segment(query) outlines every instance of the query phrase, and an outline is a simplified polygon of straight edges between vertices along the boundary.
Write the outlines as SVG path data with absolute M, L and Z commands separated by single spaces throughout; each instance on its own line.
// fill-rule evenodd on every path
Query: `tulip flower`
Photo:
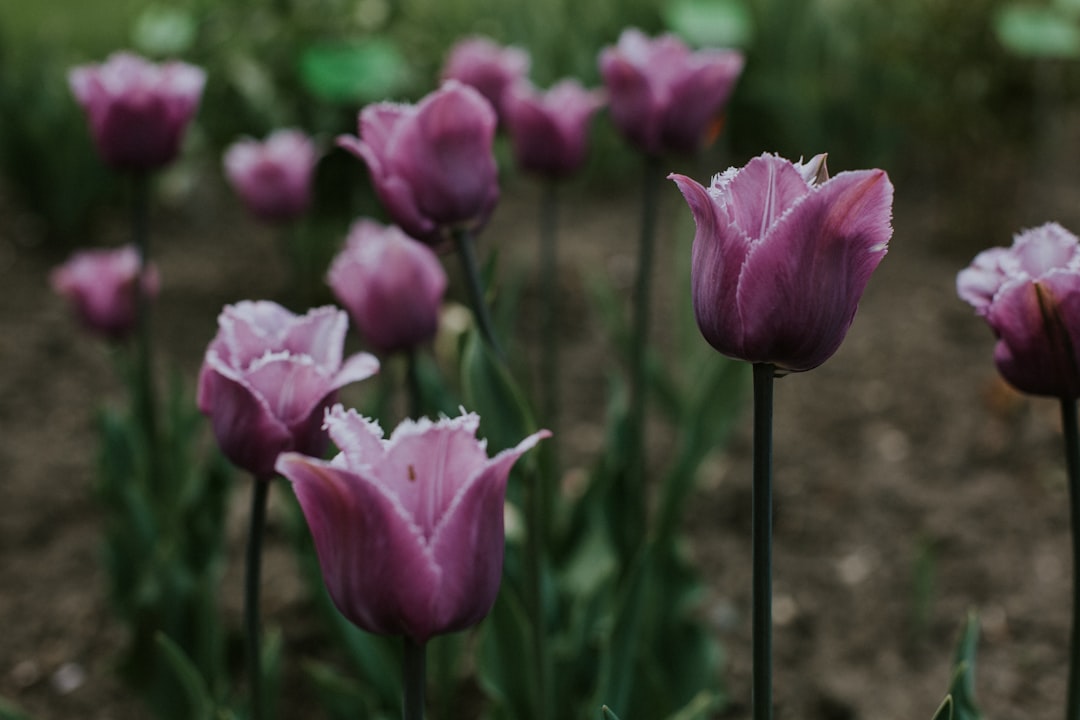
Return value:
M 327 280 L 336 298 L 347 310 L 362 335 L 375 350 L 383 355 L 414 348 L 432 339 L 438 329 L 439 313 L 447 285 L 447 276 L 437 256 L 430 248 L 407 236 L 397 226 L 385 226 L 369 219 L 360 219 L 352 225 L 344 248 L 332 262 Z
M 135 330 L 138 318 L 139 285 L 144 298 L 151 299 L 157 295 L 159 287 L 159 274 L 153 265 L 146 268 L 139 283 L 140 261 L 136 248 L 131 244 L 117 249 L 91 250 L 77 252 L 67 262 L 51 271 L 49 278 L 53 290 L 68 300 L 74 311 L 86 327 L 112 341 L 123 341 Z
M 338 144 L 361 158 L 369 168 L 377 194 L 394 221 L 409 235 L 433 245 L 443 245 L 446 233 L 461 229 L 475 232 L 486 223 L 498 200 L 497 169 L 492 149 L 497 115 L 490 104 L 477 90 L 449 79 L 436 91 L 429 94 L 416 105 L 380 103 L 364 107 L 359 116 L 359 137 L 339 135 Z
M 599 92 L 585 90 L 576 80 L 565 80 L 555 85 L 545 93 L 541 93 L 527 81 L 522 80 L 510 88 L 503 96 L 503 112 L 512 142 L 516 160 L 521 169 L 551 178 L 567 177 L 577 171 L 585 159 L 588 124 L 590 117 L 605 102 Z
M 301 317 L 270 301 L 244 302 L 227 306 L 219 317 L 219 331 L 209 346 L 199 375 L 197 400 L 200 411 L 209 416 L 219 445 L 230 462 L 264 480 L 272 477 L 276 456 L 287 449 L 317 455 L 324 447 L 325 436 L 321 429 L 323 409 L 332 402 L 333 394 L 343 386 L 366 378 L 378 371 L 379 363 L 373 356 L 361 352 L 343 361 L 343 347 L 348 321 L 345 312 L 329 306 L 311 310 Z
M 311 204 L 312 178 L 319 157 L 314 142 L 299 130 L 277 130 L 261 142 L 251 139 L 240 140 L 230 146 L 224 155 L 223 164 L 228 181 L 253 215 L 269 222 L 291 221 L 303 215 Z
M 986 320 L 997 338 L 994 360 L 1002 376 L 1018 390 L 1031 394 L 1072 399 L 1080 398 L 1080 367 L 1077 360 L 1080 355 L 1080 239 L 1057 223 L 1048 224 L 1016 234 L 1011 248 L 994 248 L 981 252 L 957 278 L 957 293 Z
M 542 430 L 489 459 L 483 441 L 475 439 L 480 417 L 470 413 L 455 418 L 406 420 L 386 440 L 377 424 L 337 405 L 326 414 L 325 426 L 341 453 L 330 462 L 292 452 L 281 455 L 276 469 L 292 483 L 313 538 L 327 588 L 337 608 L 356 626 L 373 633 L 404 636 L 420 646 L 435 635 L 457 631 L 479 622 L 492 608 L 500 584 L 504 547 L 503 510 L 508 473 L 516 460 L 549 433 Z
M 506 121 L 503 105 L 505 91 L 528 74 L 530 66 L 530 58 L 528 52 L 520 48 L 511 46 L 503 47 L 488 38 L 476 36 L 464 39 L 455 44 L 448 56 L 442 72 L 442 80 L 452 79 L 475 88 L 492 104 L 501 122 Z
M 697 151 L 709 140 L 743 67 L 743 54 L 733 50 L 708 49 L 692 52 L 677 36 L 666 34 L 651 40 L 638 29 L 630 28 L 623 31 L 616 45 L 603 48 L 599 58 L 600 72 L 609 94 L 610 114 L 620 132 L 646 154 L 656 156 L 671 152 L 687 154 Z
M 147 171 L 159 168 L 173 161 L 178 154 L 185 129 L 197 109 L 207 77 L 202 69 L 177 61 L 157 65 L 129 52 L 116 52 L 100 65 L 85 65 L 71 69 L 68 79 L 75 98 L 86 113 L 95 144 L 105 163 L 117 170 Z
M 846 171 L 826 180 L 823 155 L 803 164 L 766 154 L 716 176 L 708 189 L 684 175 L 670 174 L 688 202 L 697 225 L 692 252 L 692 299 L 697 322 L 706 340 L 722 354 L 756 363 L 768 363 L 788 371 L 805 371 L 820 365 L 837 350 L 850 326 L 869 277 L 885 255 L 892 230 L 890 224 L 893 188 L 884 170 Z

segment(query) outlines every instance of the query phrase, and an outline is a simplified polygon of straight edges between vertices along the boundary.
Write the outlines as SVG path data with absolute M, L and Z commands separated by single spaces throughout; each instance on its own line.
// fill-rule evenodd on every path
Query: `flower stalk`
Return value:
M 263 717 L 259 598 L 262 546 L 270 484 L 270 478 L 254 476 L 249 524 L 249 533 L 246 554 L 245 577 L 244 621 L 246 640 L 246 655 L 250 700 L 250 720 L 259 720 Z
M 133 242 L 138 254 L 138 267 L 136 285 L 137 368 L 138 410 L 147 438 L 152 460 L 157 457 L 157 413 L 153 367 L 153 357 L 150 315 L 150 301 L 143 289 L 145 278 L 150 266 L 149 211 L 150 177 L 146 172 L 133 172 L 131 176 L 132 205 L 131 210 Z
M 560 359 L 558 330 L 559 324 L 558 239 L 558 188 L 555 180 L 544 183 L 540 216 L 540 264 L 542 283 L 542 301 L 543 305 L 542 324 L 543 342 L 541 366 L 541 383 L 544 421 L 555 437 L 558 437 L 558 415 L 559 411 L 558 390 L 559 364 Z M 548 449 L 554 460 L 556 443 L 552 443 Z M 555 460 L 552 464 L 556 469 L 559 465 Z
M 1077 636 L 1080 625 L 1080 430 L 1078 430 L 1077 403 L 1076 398 L 1061 398 L 1061 405 L 1066 464 L 1069 492 L 1073 563 L 1073 600 L 1066 714 L 1067 720 L 1080 720 L 1080 641 Z
M 772 617 L 771 613 L 772 595 L 771 581 L 772 529 L 772 432 L 774 365 L 767 363 L 754 363 L 753 368 L 754 426 L 753 451 L 752 529 L 752 715 L 754 720 L 772 720 Z
M 426 684 L 426 643 L 419 643 L 406 636 L 404 640 L 403 667 L 403 720 L 423 720 L 424 712 Z
M 474 316 L 484 339 L 500 359 L 505 360 L 506 356 L 496 336 L 492 319 L 485 300 L 485 292 L 474 248 L 472 235 L 468 229 L 458 227 L 452 233 L 453 239 L 464 270 L 467 289 Z

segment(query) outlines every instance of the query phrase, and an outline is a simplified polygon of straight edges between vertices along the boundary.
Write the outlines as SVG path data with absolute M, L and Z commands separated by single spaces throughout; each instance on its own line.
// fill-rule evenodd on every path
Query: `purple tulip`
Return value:
M 707 49 L 693 52 L 677 37 L 667 34 L 651 39 L 637 29 L 630 28 L 623 31 L 616 46 L 603 49 L 599 58 L 600 72 L 609 93 L 610 113 L 617 128 L 633 143 L 648 154 L 658 156 L 668 152 L 688 154 L 699 150 L 719 128 L 719 117 L 743 68 L 743 54 L 733 50 Z
M 362 335 L 377 352 L 385 354 L 412 349 L 432 339 L 437 331 L 441 306 L 448 282 L 446 274 L 437 256 L 430 248 L 407 236 L 397 226 L 385 226 L 369 219 L 360 219 L 350 228 L 345 247 L 335 258 L 330 268 L 327 280 L 336 298 L 347 310 Z
M 270 222 L 282 222 L 294 220 L 306 212 L 311 203 L 312 179 L 319 156 L 314 142 L 299 130 L 277 130 L 261 142 L 251 139 L 240 140 L 230 146 L 224 156 L 223 162 L 227 180 L 254 216 Z
M 565 80 L 555 85 L 545 93 L 541 93 L 524 79 L 510 88 L 503 97 L 503 108 L 517 163 L 522 169 L 552 178 L 567 177 L 577 171 L 585 159 L 589 117 L 605 102 L 600 92 L 586 90 L 576 80 Z
M 356 626 L 377 634 L 405 635 L 421 645 L 434 635 L 460 630 L 480 622 L 492 607 L 500 584 L 504 547 L 504 501 L 508 473 L 517 458 L 551 433 L 539 431 L 489 460 L 484 443 L 475 438 L 480 418 L 473 413 L 437 422 L 405 420 L 386 441 L 378 424 L 338 405 L 326 414 L 325 426 L 342 452 L 330 462 L 289 452 L 280 456 L 276 469 L 291 481 L 312 534 L 327 588 L 339 611 Z
M 844 172 L 828 180 L 822 154 L 804 165 L 766 154 L 752 160 L 744 167 L 717 175 L 709 189 L 682 175 L 671 175 L 691 207 L 697 226 L 692 252 L 692 297 L 697 322 L 705 339 L 722 354 L 756 363 L 770 363 L 788 371 L 805 371 L 820 365 L 837 350 L 853 320 L 859 300 L 872 273 L 886 253 L 892 231 L 890 223 L 893 189 L 886 173 L 879 169 Z
M 475 88 L 493 105 L 501 123 L 506 117 L 503 105 L 505 91 L 528 74 L 530 66 L 529 54 L 523 49 L 511 46 L 501 46 L 489 38 L 481 37 L 469 37 L 455 44 L 448 55 L 442 74 L 443 80 L 452 79 Z
M 80 251 L 50 273 L 49 280 L 54 291 L 68 300 L 74 311 L 86 327 L 112 341 L 120 341 L 130 336 L 137 324 L 138 291 L 140 268 L 138 252 L 132 244 L 121 248 Z M 144 271 L 141 284 L 143 296 L 149 299 L 156 297 L 159 287 L 159 275 L 155 266 L 151 265 Z
M 957 293 L 986 320 L 997 338 L 994 357 L 998 370 L 1009 383 L 1022 392 L 1073 400 L 1080 396 L 1080 239 L 1056 223 L 1050 223 L 1017 234 L 1011 248 L 992 248 L 977 255 L 970 267 L 960 272 L 957 278 Z
M 132 53 L 118 52 L 111 55 L 103 64 L 78 66 L 69 72 L 69 84 L 76 99 L 86 113 L 96 146 L 105 163 L 117 170 L 147 171 L 159 168 L 174 160 L 179 151 L 184 131 L 198 107 L 206 77 L 203 69 L 177 61 L 156 65 Z
M 450 80 L 415 105 L 380 103 L 364 107 L 359 116 L 360 137 L 339 136 L 338 144 L 364 160 L 370 170 L 376 191 L 394 221 L 409 235 L 433 245 L 441 245 L 445 240 L 444 232 L 460 227 L 476 231 L 487 222 L 499 198 L 497 170 L 492 148 L 496 124 L 496 116 L 491 104 L 472 87 Z
M 288 450 L 320 455 L 326 443 L 321 420 L 337 389 L 375 374 L 380 366 L 376 358 L 362 352 L 343 361 L 343 347 L 348 321 L 345 312 L 329 306 L 311 310 L 300 317 L 271 301 L 247 301 L 225 307 L 219 318 L 219 331 L 207 350 L 199 376 L 197 401 L 200 411 L 209 416 L 219 445 L 230 462 L 264 480 L 272 476 L 277 455 Z

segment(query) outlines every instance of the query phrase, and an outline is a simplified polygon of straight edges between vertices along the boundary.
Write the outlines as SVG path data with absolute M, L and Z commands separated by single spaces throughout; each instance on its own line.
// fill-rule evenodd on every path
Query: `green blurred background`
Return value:
M 628 25 L 650 32 L 677 31 L 694 45 L 726 45 L 744 48 L 749 61 L 731 104 L 717 157 L 733 163 L 767 150 L 795 158 L 827 150 L 833 169 L 879 166 L 929 192 L 950 192 L 973 173 L 1007 187 L 1010 173 L 1023 172 L 1026 159 L 1053 154 L 1052 118 L 1075 94 L 1080 38 L 1080 4 L 1075 0 L 788 0 L 182 0 L 49 0 L 0 3 L 0 183 L 35 220 L 40 238 L 63 245 L 82 243 L 99 209 L 116 206 L 117 187 L 93 155 L 82 118 L 69 93 L 64 76 L 71 64 L 99 61 L 116 48 L 131 48 L 155 58 L 179 57 L 207 68 L 209 83 L 186 154 L 216 171 L 221 149 L 242 134 L 261 136 L 277 126 L 300 126 L 328 141 L 339 132 L 355 132 L 355 111 L 365 103 L 385 98 L 414 99 L 432 88 L 447 50 L 459 36 L 478 33 L 528 48 L 533 58 L 533 79 L 543 86 L 566 74 L 597 84 L 596 55 Z M 597 122 L 589 182 L 620 183 L 631 155 L 605 121 Z M 357 173 L 336 167 L 349 162 L 333 152 L 320 170 L 320 200 L 330 213 L 354 201 Z

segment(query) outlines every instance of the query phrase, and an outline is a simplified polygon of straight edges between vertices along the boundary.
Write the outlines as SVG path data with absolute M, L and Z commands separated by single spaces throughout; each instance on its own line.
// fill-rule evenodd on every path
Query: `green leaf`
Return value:
M 961 632 L 956 651 L 953 679 L 949 691 L 954 703 L 953 713 L 956 720 L 979 720 L 982 716 L 975 703 L 974 680 L 975 657 L 977 649 L 979 630 L 977 614 L 969 612 Z
M 994 17 L 994 28 L 999 41 L 1010 51 L 1022 57 L 1035 58 L 1080 58 L 1080 29 L 1067 17 L 1054 8 L 1029 5 L 1005 5 Z
M 707 720 L 717 708 L 721 698 L 719 694 L 704 690 L 693 697 L 683 708 L 669 716 L 668 720 Z
M 506 366 L 482 338 L 474 327 L 467 335 L 462 356 L 462 389 L 468 408 L 480 415 L 480 434 L 487 439 L 489 452 L 494 453 L 514 446 L 535 430 L 536 425 L 524 395 L 514 380 Z
M 605 705 L 601 709 L 604 720 L 620 720 L 618 716 Z
M 667 5 L 663 14 L 666 25 L 692 45 L 704 47 L 749 47 L 753 36 L 753 25 L 750 11 L 746 3 L 739 0 L 674 0 Z
M 33 720 L 32 717 L 16 706 L 0 697 L 0 720 Z
M 327 42 L 311 45 L 303 51 L 299 60 L 299 72 L 302 83 L 309 92 L 324 101 L 340 104 L 363 104 L 400 94 L 408 86 L 410 73 L 406 59 L 394 43 L 384 38 L 369 38 L 349 43 Z
M 932 720 L 953 720 L 953 700 L 951 695 L 945 698 L 932 718 Z
M 188 702 L 189 711 L 188 716 L 194 718 L 213 718 L 215 711 L 215 703 L 200 672 L 181 648 L 164 634 L 159 632 L 155 639 L 159 655 L 173 672 Z
M 522 663 L 531 653 L 530 633 L 531 623 L 525 612 L 521 602 L 509 584 L 504 583 L 489 617 L 481 627 L 481 634 L 477 672 L 480 685 L 501 712 L 501 716 L 518 720 L 527 720 L 533 716 L 533 710 L 536 706 L 533 683 L 529 673 L 523 670 Z

